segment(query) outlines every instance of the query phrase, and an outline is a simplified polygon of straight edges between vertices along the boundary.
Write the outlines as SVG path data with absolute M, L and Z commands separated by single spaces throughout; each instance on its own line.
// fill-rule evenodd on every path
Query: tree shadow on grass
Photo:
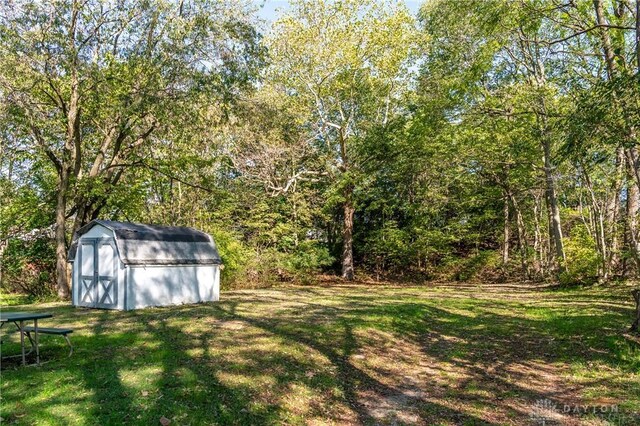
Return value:
M 623 363 L 618 353 L 606 350 L 612 337 L 603 338 L 602 329 L 604 324 L 614 324 L 620 321 L 620 313 L 614 312 L 598 315 L 557 314 L 547 318 L 523 318 L 516 315 L 500 314 L 491 311 L 498 303 L 472 305 L 472 312 L 462 313 L 420 303 L 386 300 L 369 295 L 356 297 L 342 296 L 343 306 L 325 306 L 321 303 L 297 301 L 303 307 L 295 306 L 288 312 L 279 312 L 277 318 L 258 318 L 251 314 L 240 314 L 223 310 L 232 318 L 244 321 L 321 352 L 335 365 L 339 366 L 339 381 L 349 401 L 355 400 L 354 408 L 361 423 L 375 422 L 370 413 L 372 409 L 358 401 L 357 389 L 370 389 L 382 396 L 398 394 L 401 388 L 385 385 L 349 361 L 349 355 L 356 350 L 353 329 L 380 329 L 417 343 L 426 357 L 433 359 L 439 364 L 452 365 L 465 376 L 455 384 L 455 399 L 481 403 L 487 406 L 503 406 L 508 416 L 519 416 L 523 421 L 528 414 L 526 405 L 547 398 L 576 403 L 580 402 L 578 390 L 564 384 L 560 367 L 574 361 L 596 362 L 633 373 L 640 361 Z M 440 407 L 428 407 L 435 404 L 413 396 L 411 404 L 418 404 L 427 412 L 437 412 L 439 417 L 448 418 L 456 422 L 477 423 L 483 421 L 466 413 Z M 476 386 L 487 396 L 469 393 L 467 388 Z M 504 397 L 518 400 L 519 406 L 508 407 Z M 601 378 L 583 382 L 582 386 L 597 386 Z M 244 300 L 251 305 L 265 304 L 263 299 Z M 336 336 L 335 329 L 344 330 L 342 337 Z M 341 341 L 349 350 L 340 351 Z M 319 336 L 317 327 L 324 327 Z M 385 373 L 382 367 L 378 372 Z
M 83 349 L 76 356 L 86 355 L 75 367 L 76 373 L 83 382 L 84 388 L 92 389 L 93 407 L 87 417 L 101 424 L 124 424 L 128 423 L 133 412 L 129 390 L 123 385 L 120 374 L 121 367 L 120 358 L 122 352 L 127 350 L 135 341 L 135 334 L 128 334 L 105 332 L 104 327 L 108 326 L 114 315 L 108 311 L 101 311 L 92 327 L 92 338 L 84 338 L 78 343 Z M 92 355 L 97 352 L 98 356 Z
M 157 424 L 162 416 L 172 419 L 174 424 L 279 424 L 279 406 L 253 407 L 250 396 L 237 389 L 225 386 L 216 378 L 215 373 L 224 369 L 208 352 L 210 344 L 216 337 L 214 332 L 204 333 L 200 336 L 187 335 L 182 327 L 169 325 L 173 321 L 192 322 L 202 315 L 197 306 L 183 309 L 176 313 L 172 308 L 129 312 L 100 311 L 82 312 L 82 327 L 78 327 L 71 339 L 76 349 L 72 358 L 66 358 L 65 347 L 48 345 L 46 359 L 52 361 L 42 367 L 15 367 L 3 388 L 3 405 L 10 403 L 12 410 L 2 410 L 5 421 L 17 424 L 85 424 L 108 425 L 135 424 L 143 425 Z M 47 376 L 61 384 L 58 390 L 46 382 Z M 78 319 L 80 311 L 69 311 L 66 317 Z M 198 347 L 202 348 L 201 355 L 196 356 L 187 352 Z M 66 385 L 77 394 L 65 393 Z M 68 409 L 77 405 L 77 410 L 73 412 Z
M 552 306 L 540 315 L 524 318 L 519 314 L 528 305 L 487 299 L 451 298 L 446 293 L 414 301 L 419 292 L 406 290 L 383 292 L 314 290 L 310 291 L 269 290 L 262 292 L 240 292 L 219 303 L 124 312 L 92 311 L 84 318 L 81 311 L 60 309 L 61 321 L 74 318 L 81 328 L 71 337 L 78 350 L 68 361 L 62 345 L 50 354 L 58 360 L 55 368 L 85 394 L 68 396 L 59 391 L 45 399 L 32 397 L 24 405 L 24 421 L 12 416 L 19 423 L 33 423 L 28 412 L 78 405 L 79 424 L 156 424 L 162 415 L 172 420 L 172 424 L 302 424 L 313 418 L 326 422 L 367 424 L 392 423 L 517 424 L 529 421 L 527 409 L 538 399 L 547 398 L 561 401 L 579 396 L 580 390 L 565 386 L 557 368 L 572 362 L 595 362 L 621 374 L 639 366 L 608 349 L 614 340 L 612 329 L 624 321 L 623 312 L 598 309 L 589 315 Z M 3 398 L 14 401 L 21 399 L 20 392 L 31 388 L 36 394 L 48 376 L 58 381 L 53 364 L 48 368 L 9 372 L 15 391 L 3 386 Z M 52 412 L 49 417 L 34 417 L 46 423 L 66 424 L 60 415 Z M 596 388 L 604 377 L 585 379 L 580 386 Z M 300 402 L 289 397 L 304 395 L 296 389 L 305 388 L 314 398 Z M 396 364 L 403 364 L 410 379 L 401 376 Z M 381 359 L 385 363 L 369 364 L 360 357 Z M 501 417 L 486 413 L 491 410 L 500 411 Z
M 223 385 L 216 374 L 228 368 L 223 361 L 211 353 L 211 343 L 220 336 L 212 329 L 186 334 L 184 329 L 169 324 L 168 318 L 159 317 L 147 323 L 148 331 L 160 341 L 162 370 L 155 386 L 159 392 L 149 410 L 149 415 L 141 417 L 140 424 L 150 424 L 158 421 L 157 415 L 161 413 L 170 419 L 174 419 L 180 424 L 279 424 L 280 410 L 279 405 L 254 405 L 250 393 L 240 386 L 234 388 Z M 198 321 L 203 315 L 199 306 L 185 312 L 191 315 L 191 321 Z
M 353 332 L 353 327 L 350 322 L 339 317 L 335 318 L 336 323 L 341 332 L 336 335 L 313 338 L 308 328 L 292 326 L 286 317 L 278 319 L 260 319 L 240 314 L 236 312 L 234 304 L 225 310 L 224 304 L 213 305 L 214 311 L 218 311 L 218 315 L 229 320 L 239 320 L 278 336 L 295 344 L 303 345 L 313 351 L 317 351 L 328 359 L 331 364 L 337 368 L 335 384 L 342 390 L 343 400 L 356 412 L 358 424 L 377 424 L 385 420 L 373 415 L 377 410 L 375 404 L 385 399 L 402 397 L 407 400 L 407 406 L 420 404 L 422 408 L 432 412 L 437 412 L 443 418 L 453 419 L 460 424 L 492 424 L 476 416 L 452 409 L 444 405 L 431 402 L 418 395 L 408 395 L 403 389 L 383 383 L 352 363 L 350 358 L 359 348 L 357 340 Z M 368 401 L 364 401 L 362 396 L 368 394 L 376 394 Z M 391 421 L 397 425 L 404 422 Z
M 76 423 L 84 417 L 89 424 L 97 423 L 96 419 L 100 419 L 101 424 L 123 424 L 127 419 L 118 414 L 129 412 L 128 400 L 126 390 L 122 385 L 118 376 L 118 366 L 113 363 L 108 353 L 126 346 L 127 337 L 104 335 L 100 332 L 102 324 L 108 321 L 109 313 L 102 312 L 94 326 L 89 328 L 88 333 L 76 333 L 69 336 L 75 349 L 74 354 L 68 358 L 68 348 L 60 337 L 41 335 L 40 342 L 41 366 L 32 365 L 27 367 L 15 366 L 14 371 L 5 371 L 4 375 L 8 385 L 3 387 L 3 404 L 11 402 L 13 409 L 2 414 L 7 422 L 21 424 L 65 424 Z M 81 403 L 85 409 L 81 412 L 65 412 L 57 407 L 72 406 Z M 68 317 L 69 310 L 65 308 L 46 309 L 55 312 L 58 321 L 58 313 Z M 68 386 L 77 392 L 79 387 L 86 390 L 78 393 L 62 392 Z M 59 383 L 59 390 L 52 386 L 47 381 L 52 379 Z M 3 368 L 12 367 L 3 364 Z M 46 391 L 46 397 L 41 393 Z
M 160 392 L 168 386 L 191 390 L 188 399 L 175 395 L 172 401 L 157 399 L 153 412 L 169 411 L 177 405 L 186 404 L 202 412 L 202 407 L 206 407 L 200 417 L 193 417 L 193 410 L 184 422 L 191 424 L 235 424 L 278 425 L 291 420 L 282 408 L 283 394 L 261 399 L 260 393 L 266 393 L 266 389 L 257 388 L 251 384 L 269 371 L 277 389 L 285 393 L 288 386 L 298 380 L 298 372 L 310 366 L 299 364 L 298 360 L 281 352 L 256 348 L 258 341 L 267 333 L 242 331 L 242 336 L 227 335 L 217 326 L 201 327 L 194 332 L 186 333 L 184 329 L 170 324 L 165 317 L 148 324 L 152 333 L 161 338 L 163 347 L 169 348 L 163 357 L 163 371 L 158 383 Z M 193 308 L 181 308 L 180 316 L 188 313 L 194 322 L 209 317 L 213 313 L 210 306 L 201 306 Z M 223 385 L 218 375 L 242 378 L 232 386 Z M 220 348 L 238 348 L 228 354 Z

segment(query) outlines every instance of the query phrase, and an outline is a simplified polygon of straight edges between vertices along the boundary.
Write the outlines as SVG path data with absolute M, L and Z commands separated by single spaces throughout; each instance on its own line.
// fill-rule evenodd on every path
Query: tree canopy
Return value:
M 362 276 L 414 279 L 497 279 L 557 280 L 567 283 L 634 277 L 640 273 L 640 158 L 637 147 L 640 118 L 640 0 L 548 0 L 425 2 L 415 17 L 402 1 L 364 0 L 291 1 L 273 22 L 260 24 L 257 5 L 220 0 L 154 1 L 143 0 L 103 1 L 54 0 L 37 2 L 9 1 L 0 13 L 0 236 L 2 285 L 20 281 L 23 288 L 57 287 L 59 295 L 68 296 L 66 254 L 73 231 L 95 218 L 193 226 L 215 234 L 227 267 L 222 279 L 228 286 L 312 279 L 319 271 L 340 273 L 347 281 Z M 26 281 L 18 278 L 27 267 L 41 271 Z

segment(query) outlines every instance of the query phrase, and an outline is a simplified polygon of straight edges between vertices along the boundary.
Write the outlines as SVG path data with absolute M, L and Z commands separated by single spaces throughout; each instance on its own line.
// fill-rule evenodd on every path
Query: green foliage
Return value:
M 491 281 L 495 278 L 500 276 L 497 272 L 500 267 L 500 254 L 496 251 L 484 250 L 476 253 L 472 253 L 465 257 L 456 257 L 450 256 L 443 260 L 441 264 L 434 273 L 434 276 L 446 280 L 461 281 L 478 280 Z
M 4 292 L 25 294 L 32 299 L 43 300 L 52 298 L 55 293 L 55 249 L 51 241 L 47 239 L 41 239 L 31 242 L 24 242 L 16 240 L 11 240 L 2 256 L 2 280 L 0 291 Z
M 34 302 L 28 296 L 24 294 L 14 293 L 10 293 L 6 291 L 0 291 L 0 303 L 3 307 L 7 306 L 24 305 Z
M 281 282 L 290 281 L 307 283 L 314 280 L 314 276 L 321 270 L 330 266 L 334 261 L 326 247 L 313 240 L 304 240 L 296 245 L 292 242 L 293 238 L 278 244 L 268 244 L 265 248 L 259 249 L 255 248 L 256 241 L 245 242 L 235 234 L 215 228 L 212 232 L 223 262 L 224 267 L 221 278 L 222 288 L 248 288 L 274 285 Z
M 251 249 L 245 246 L 242 241 L 230 232 L 220 229 L 213 231 L 212 235 L 215 241 L 221 257 L 224 267 L 221 276 L 221 285 L 223 289 L 232 287 L 234 283 L 238 282 L 249 261 L 254 253 Z
M 603 261 L 595 248 L 595 242 L 584 225 L 578 224 L 572 228 L 570 237 L 565 239 L 565 246 L 568 268 L 560 277 L 561 284 L 592 283 L 597 279 L 599 267 Z
M 603 17 L 596 16 L 599 2 L 523 0 L 515 7 L 501 0 L 453 2 L 440 0 L 426 2 L 415 19 L 402 1 L 385 0 L 292 1 L 262 38 L 248 4 L 211 0 L 179 2 L 125 0 L 112 9 L 95 0 L 84 3 L 66 1 L 19 5 L 0 15 L 0 138 L 0 247 L 7 247 L 3 255 L 3 281 L 29 276 L 29 289 L 51 279 L 27 271 L 33 265 L 48 272 L 53 252 L 23 238 L 31 232 L 52 228 L 58 195 L 66 196 L 66 227 L 80 226 L 93 217 L 195 227 L 215 235 L 226 267 L 221 278 L 226 288 L 309 281 L 319 272 L 335 270 L 344 250 L 344 204 L 354 204 L 353 249 L 356 265 L 379 275 L 463 280 L 520 278 L 557 280 L 560 269 L 562 282 L 585 282 L 621 274 L 637 275 L 640 168 L 638 134 L 640 85 L 633 31 L 636 11 L 603 1 Z M 68 123 L 70 99 L 77 88 L 80 115 L 77 123 Z M 79 7 L 75 42 L 68 42 L 69 18 L 74 7 Z M 71 173 L 68 188 L 59 188 L 63 169 Z M 609 43 L 614 58 L 603 57 Z M 611 26 L 592 26 L 600 18 Z M 565 237 L 555 237 L 553 223 Z M 560 206 L 557 220 L 552 202 Z
M 284 262 L 287 272 L 291 274 L 298 280 L 304 282 L 313 281 L 316 274 L 323 269 L 332 265 L 335 260 L 330 254 L 328 248 L 323 246 L 316 241 L 310 240 L 301 243 L 289 254 L 285 257 Z
M 407 264 L 407 260 L 412 258 L 416 254 L 409 240 L 406 230 L 398 229 L 397 223 L 393 220 L 389 220 L 380 228 L 367 233 L 367 239 L 364 246 L 364 251 L 367 255 L 369 262 L 374 263 L 376 269 L 381 270 L 398 270 Z
M 5 240 L 14 236 L 24 234 L 34 229 L 47 227 L 52 223 L 53 210 L 51 200 L 50 174 L 36 167 L 31 177 L 32 181 L 26 184 L 19 185 L 7 179 L 0 177 L 0 240 Z

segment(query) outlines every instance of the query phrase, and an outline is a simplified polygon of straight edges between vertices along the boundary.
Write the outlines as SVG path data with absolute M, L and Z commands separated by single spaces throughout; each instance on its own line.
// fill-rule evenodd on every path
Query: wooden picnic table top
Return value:
M 54 315 L 50 313 L 32 312 L 0 312 L 0 322 L 5 323 L 3 322 L 24 321 L 33 320 L 37 319 L 50 318 Z

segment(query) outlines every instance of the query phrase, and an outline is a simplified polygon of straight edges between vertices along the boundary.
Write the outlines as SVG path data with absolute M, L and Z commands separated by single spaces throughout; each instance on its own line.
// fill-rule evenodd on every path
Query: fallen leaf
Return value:
M 167 426 L 172 422 L 169 419 L 163 416 L 159 420 L 162 426 Z
M 146 397 L 147 395 L 148 397 L 149 392 L 145 390 L 141 391 L 142 396 Z

